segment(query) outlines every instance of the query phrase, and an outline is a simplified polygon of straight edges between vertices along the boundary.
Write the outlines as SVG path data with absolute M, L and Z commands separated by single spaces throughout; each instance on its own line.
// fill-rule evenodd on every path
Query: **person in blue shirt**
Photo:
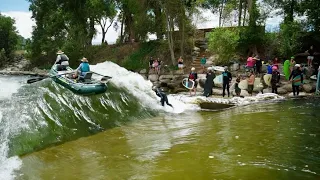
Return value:
M 86 73 L 90 71 L 90 68 L 87 58 L 82 58 L 81 62 L 82 61 L 78 68 L 77 67 L 75 76 L 76 77 L 80 76 L 81 77 L 85 76 Z

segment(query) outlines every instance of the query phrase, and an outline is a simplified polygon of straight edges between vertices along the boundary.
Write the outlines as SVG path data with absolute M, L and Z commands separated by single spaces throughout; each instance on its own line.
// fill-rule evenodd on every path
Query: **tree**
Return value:
M 237 56 L 237 52 L 238 42 L 240 38 L 238 30 L 236 29 L 217 28 L 217 29 L 212 30 L 214 31 L 210 33 L 209 38 L 209 50 L 214 53 L 219 56 L 218 57 L 217 62 L 224 65 L 229 64 L 229 62 L 234 59 L 233 58 Z
M 1 64 L 5 63 L 1 61 L 7 61 L 10 56 L 11 58 L 11 56 L 13 52 L 16 48 L 18 41 L 18 35 L 15 26 L 14 27 L 15 22 L 12 18 L 4 16 L 0 14 L 0 52 L 1 50 L 0 64 Z

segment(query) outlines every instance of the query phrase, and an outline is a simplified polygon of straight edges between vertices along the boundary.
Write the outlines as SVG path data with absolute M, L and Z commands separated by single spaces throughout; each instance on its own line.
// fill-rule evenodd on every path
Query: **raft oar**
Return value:
M 94 72 L 91 71 L 92 73 L 97 75 L 102 76 L 101 81 L 104 81 L 112 78 L 112 77 L 104 75 Z
M 41 77 L 29 79 L 27 81 L 28 84 L 34 83 L 45 79 L 54 77 L 63 75 L 70 74 L 74 73 L 74 71 L 66 73 L 65 73 L 52 76 L 45 77 Z

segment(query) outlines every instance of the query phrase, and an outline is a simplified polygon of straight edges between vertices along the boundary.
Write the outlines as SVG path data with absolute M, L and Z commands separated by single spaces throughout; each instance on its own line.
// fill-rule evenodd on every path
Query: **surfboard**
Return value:
M 259 90 L 263 88 L 263 84 L 261 83 L 261 79 L 259 78 L 255 78 L 254 86 L 254 90 Z M 243 90 L 247 90 L 248 88 L 248 81 L 246 80 L 242 80 L 241 82 L 240 80 L 239 87 L 239 88 Z
M 188 78 L 186 78 L 182 80 L 182 84 L 185 88 L 189 89 L 193 89 L 195 82 L 193 80 L 189 80 L 188 82 Z
M 290 74 L 291 73 L 290 70 L 290 62 L 291 61 L 287 60 L 284 62 L 283 71 L 283 72 L 287 80 L 289 80 Z
M 309 78 L 312 80 L 317 80 L 317 75 L 314 75 Z
M 319 69 L 317 77 L 316 90 L 316 95 L 320 95 L 320 69 Z
M 299 75 L 294 78 L 293 79 L 293 84 L 296 86 L 300 86 L 301 84 L 301 76 Z
M 212 66 L 212 69 L 216 71 L 224 72 L 225 71 L 224 67 L 220 66 Z
M 215 84 L 222 84 L 223 82 L 223 75 L 221 75 L 223 74 L 216 76 L 214 80 L 213 80 Z
M 267 85 L 270 87 L 271 86 L 271 82 L 272 74 L 267 74 L 263 76 L 264 81 L 266 84 Z

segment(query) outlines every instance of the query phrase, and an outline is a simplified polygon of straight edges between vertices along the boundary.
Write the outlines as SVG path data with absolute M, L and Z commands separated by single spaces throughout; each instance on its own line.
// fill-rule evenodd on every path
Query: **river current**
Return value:
M 202 179 L 320 179 L 320 116 L 318 112 L 320 105 L 320 99 L 314 98 L 284 99 L 273 94 L 261 95 L 255 97 L 230 99 L 238 106 L 222 111 L 201 111 L 196 102 L 204 97 L 189 97 L 185 95 L 169 95 L 169 100 L 175 108 L 161 107 L 158 99 L 152 90 L 152 84 L 138 74 L 130 72 L 110 62 L 106 62 L 91 67 L 95 71 L 113 77 L 106 94 L 91 96 L 78 96 L 48 79 L 30 85 L 26 83 L 27 77 L 0 76 L 0 81 L 3 85 L 0 90 L 0 179 L 8 180 L 13 179 L 23 180 L 64 179 Z M 227 100 L 213 97 L 210 101 L 223 102 Z

